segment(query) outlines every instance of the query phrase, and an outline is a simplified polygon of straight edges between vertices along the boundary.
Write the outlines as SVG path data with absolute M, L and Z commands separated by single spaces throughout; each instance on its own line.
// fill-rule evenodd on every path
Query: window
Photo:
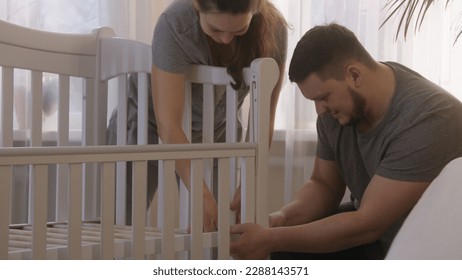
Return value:
M 462 10 L 462 1 L 453 1 L 446 9 L 444 1 L 435 1 L 418 33 L 409 35 L 405 41 L 401 33 L 395 41 L 396 19 L 379 28 L 387 15 L 385 7 L 387 0 L 289 0 L 272 0 L 287 18 L 292 28 L 289 34 L 288 67 L 292 52 L 299 38 L 310 28 L 316 25 L 335 21 L 346 26 L 356 33 L 359 39 L 377 60 L 391 60 L 400 62 L 419 72 L 431 80 L 447 89 L 462 100 L 462 65 L 455 62 L 462 61 L 462 40 L 453 46 L 453 25 Z M 157 16 L 173 0 L 131 0 L 0 0 L 0 18 L 26 26 L 58 32 L 89 32 L 95 27 L 104 25 L 111 26 L 119 36 L 131 38 L 150 43 L 153 29 Z M 298 131 L 314 130 L 316 115 L 313 104 L 301 96 L 296 85 L 290 83 L 287 78 L 283 88 L 277 114 L 276 129 L 283 131 L 291 130 Z M 79 96 L 73 96 L 76 113 L 80 110 Z M 27 75 L 18 73 L 18 79 L 27 79 Z M 23 110 L 28 106 L 24 104 L 17 109 Z
M 153 4 L 151 0 L 139 0 L 135 1 L 125 0 L 83 0 L 79 1 L 71 0 L 0 0 L 0 19 L 20 25 L 54 32 L 75 33 L 89 33 L 98 26 L 109 26 L 113 28 L 118 36 L 131 38 L 150 43 L 153 27 L 157 16 L 170 1 L 157 1 Z M 29 71 L 15 70 L 14 122 L 15 136 L 16 141 L 27 141 L 27 135 L 30 106 L 26 97 L 30 94 L 30 75 Z M 51 74 L 45 74 L 43 81 L 43 138 L 45 142 L 57 127 L 57 115 L 56 111 L 57 93 L 57 75 Z M 71 78 L 70 114 L 70 130 L 81 131 L 82 124 L 81 120 L 82 104 L 82 98 L 81 94 L 82 80 L 77 78 Z

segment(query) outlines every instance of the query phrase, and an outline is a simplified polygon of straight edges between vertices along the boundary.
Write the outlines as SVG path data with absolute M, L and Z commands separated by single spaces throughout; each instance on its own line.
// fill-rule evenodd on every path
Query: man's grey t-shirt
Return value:
M 359 206 L 366 188 L 373 176 L 377 175 L 395 180 L 410 181 L 432 181 L 449 161 L 462 155 L 462 103 L 440 87 L 427 80 L 417 73 L 397 63 L 389 62 L 385 63 L 394 70 L 396 81 L 395 93 L 388 111 L 379 125 L 363 134 L 358 133 L 355 126 L 342 126 L 329 114 L 320 115 L 317 122 L 318 134 L 317 156 L 326 160 L 336 160 L 345 182 Z M 400 226 L 400 221 L 383 237 L 389 243 Z

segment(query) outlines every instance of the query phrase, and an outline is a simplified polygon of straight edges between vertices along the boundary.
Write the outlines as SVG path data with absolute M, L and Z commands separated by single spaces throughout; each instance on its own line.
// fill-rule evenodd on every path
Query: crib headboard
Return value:
M 47 32 L 18 26 L 4 21 L 0 21 L 0 31 L 2 35 L 0 39 L 0 64 L 2 68 L 2 123 L 1 146 L 13 146 L 13 114 L 14 94 L 17 89 L 13 87 L 18 84 L 15 80 L 15 69 L 22 69 L 29 70 L 31 74 L 23 79 L 25 86 L 29 87 L 31 106 L 26 128 L 30 129 L 30 146 L 42 146 L 42 108 L 44 73 L 59 73 L 59 103 L 58 118 L 59 124 L 57 128 L 58 138 L 58 145 L 68 145 L 69 139 L 69 113 L 66 109 L 69 97 L 69 81 L 70 77 L 82 78 L 85 87 L 85 93 L 83 107 L 86 114 L 91 114 L 95 111 L 89 107 L 97 105 L 94 101 L 98 84 L 93 81 L 99 80 L 100 39 L 104 37 L 115 36 L 114 32 L 108 28 L 101 28 L 90 34 L 70 34 Z M 92 131 L 94 117 L 89 115 L 82 131 Z M 87 135 L 81 140 L 89 145 L 96 144 L 91 135 Z
M 151 67 L 151 49 L 148 45 L 128 39 L 117 38 L 111 29 L 104 27 L 87 34 L 68 34 L 40 31 L 0 21 L 0 68 L 1 72 L 0 129 L 0 166 L 2 178 L 10 178 L 0 183 L 0 213 L 15 213 L 16 203 L 26 205 L 18 211 L 23 213 L 18 219 L 23 223 L 51 222 L 67 222 L 72 215 L 86 220 L 105 217 L 106 232 L 111 232 L 113 218 L 123 220 L 127 161 L 146 161 L 148 154 L 154 159 L 173 151 L 175 147 L 152 147 L 147 145 L 148 87 L 147 82 Z M 244 221 L 255 221 L 262 224 L 267 224 L 268 178 L 267 164 L 269 144 L 269 109 L 270 97 L 278 77 L 278 67 L 274 60 L 267 58 L 258 58 L 245 71 L 245 82 L 250 86 L 249 105 L 249 144 L 232 144 L 238 141 L 235 128 L 238 116 L 235 91 L 229 86 L 230 78 L 224 68 L 199 65 L 193 65 L 188 68 L 186 89 L 192 83 L 204 83 L 204 94 L 208 94 L 215 84 L 227 85 L 227 103 L 231 105 L 227 111 L 227 144 L 218 144 L 180 147 L 188 154 L 209 150 L 208 158 L 227 157 L 230 172 L 227 184 L 234 187 L 239 158 L 251 158 L 242 163 L 244 167 L 243 172 L 253 173 L 246 185 L 255 185 L 256 192 L 250 187 L 242 190 Z M 138 108 L 138 147 L 126 147 L 127 80 L 130 73 L 138 73 L 138 104 L 144 104 Z M 105 147 L 108 116 L 115 105 L 118 111 L 118 147 Z M 27 158 L 27 154 L 36 159 L 24 173 L 27 178 L 25 188 L 13 186 L 17 177 L 14 173 L 16 165 L 28 166 L 26 159 L 11 160 L 16 157 Z M 117 213 L 102 212 L 102 195 L 110 189 L 113 182 L 116 186 L 115 193 Z M 8 229 L 14 217 L 0 219 L 0 255 L 0 259 L 5 258 L 8 238 Z M 55 127 L 51 129 L 44 127 L 45 120 L 49 117 L 48 109 L 50 78 L 56 92 L 56 99 L 51 98 L 54 110 Z M 213 117 L 213 109 L 204 109 L 204 128 L 204 142 L 209 142 Z M 82 186 L 81 207 L 77 207 L 77 213 L 69 208 L 70 198 L 79 191 L 78 185 Z M 142 256 L 144 242 L 134 240 L 133 256 Z M 78 104 L 82 113 L 76 117 L 72 110 L 74 92 L 78 92 Z M 42 200 L 50 204 L 46 213 L 36 210 Z M 105 245 L 104 257 L 110 256 L 114 249 Z M 39 229 L 36 239 L 44 238 L 44 228 Z M 172 230 L 170 221 L 160 221 L 164 226 Z M 52 164 L 52 168 L 32 167 L 35 163 L 41 166 Z M 233 150 L 228 156 L 217 150 Z M 89 154 L 88 158 L 82 160 L 78 154 Z M 46 153 L 56 153 L 56 158 L 47 157 Z M 137 205 L 137 213 L 143 213 L 143 207 Z M 36 191 L 41 187 L 48 192 L 44 194 Z M 136 168 L 144 176 L 143 165 Z M 10 202 L 9 197 L 18 198 L 19 202 Z M 173 194 L 168 192 L 160 194 L 167 198 Z M 138 230 L 133 234 L 139 237 L 143 230 Z M 42 181 L 38 178 L 39 174 L 48 177 Z M 92 154 L 101 155 L 99 162 Z M 182 156 L 166 156 L 171 160 Z M 230 223 L 221 223 L 222 230 Z M 108 171 L 114 164 L 116 171 Z M 172 248 L 172 244 L 167 242 L 165 246 Z M 75 254 L 79 255 L 82 251 L 74 250 Z M 74 175 L 80 169 L 82 175 Z M 204 107 L 211 108 L 212 102 Z M 36 256 L 43 257 L 43 251 Z M 189 126 L 185 120 L 185 130 Z M 137 221 L 139 226 L 145 221 Z M 26 115 L 21 117 L 19 111 Z M 200 230 L 195 229 L 197 236 Z

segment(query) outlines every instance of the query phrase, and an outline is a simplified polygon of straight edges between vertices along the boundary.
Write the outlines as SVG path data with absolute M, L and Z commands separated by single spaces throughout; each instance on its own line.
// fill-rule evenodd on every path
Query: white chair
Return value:
M 398 233 L 393 241 L 388 253 L 386 259 L 442 260 L 453 259 L 462 260 L 462 182 L 461 178 L 462 166 L 462 158 L 458 158 L 448 163 L 436 179 L 432 182 L 406 219 Z

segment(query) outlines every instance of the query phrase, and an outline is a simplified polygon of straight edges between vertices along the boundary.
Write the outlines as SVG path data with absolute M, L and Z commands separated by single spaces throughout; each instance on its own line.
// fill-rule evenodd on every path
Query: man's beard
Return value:
M 356 91 L 350 87 L 348 87 L 348 91 L 352 99 L 353 103 L 353 111 L 349 121 L 344 125 L 348 126 L 352 126 L 356 125 L 362 121 L 365 117 L 365 108 L 366 102 L 364 98 Z

